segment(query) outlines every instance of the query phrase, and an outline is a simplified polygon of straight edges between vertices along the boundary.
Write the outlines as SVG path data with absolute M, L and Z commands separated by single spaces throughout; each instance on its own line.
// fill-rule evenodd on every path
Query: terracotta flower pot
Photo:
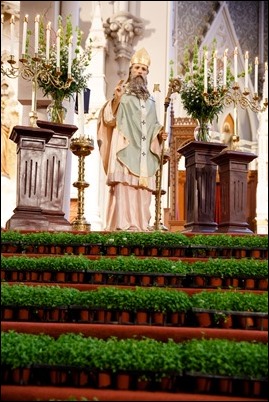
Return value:
M 268 317 L 257 317 L 257 325 L 258 329 L 264 331 L 268 331 Z
M 195 313 L 197 320 L 197 321 L 200 327 L 210 327 L 211 325 L 211 317 L 209 313 L 207 312 L 197 312 Z
M 248 289 L 254 289 L 255 287 L 255 280 L 250 278 L 249 278 L 245 280 L 245 288 Z
M 148 324 L 148 316 L 147 312 L 143 311 L 138 311 L 136 314 L 136 323 L 139 325 L 143 325 Z
M 164 286 L 165 282 L 165 277 L 160 275 L 161 276 L 157 276 L 155 281 L 158 287 L 159 286 Z
M 20 320 L 26 321 L 29 320 L 29 309 L 27 308 L 20 308 L 18 314 L 19 321 Z
M 6 308 L 2 307 L 1 312 L 2 320 L 9 320 L 13 319 L 13 309 L 11 308 Z
M 141 284 L 142 286 L 146 286 L 150 285 L 151 281 L 151 277 L 148 275 L 143 275 L 141 279 Z
M 211 277 L 210 280 L 210 286 L 215 287 L 221 287 L 222 285 L 222 278 L 218 277 Z
M 211 386 L 211 380 L 210 378 L 202 377 L 196 377 L 195 380 L 195 389 L 197 392 L 206 393 L 210 392 Z
M 154 312 L 152 315 L 152 323 L 156 325 L 163 325 L 164 323 L 164 313 L 160 312 Z
M 130 376 L 129 374 L 121 373 L 119 374 L 117 374 L 116 381 L 116 385 L 117 389 L 122 390 L 128 390 L 130 385 Z
M 268 279 L 259 279 L 258 284 L 258 288 L 261 290 L 268 290 Z
M 120 316 L 119 320 L 121 324 L 129 324 L 130 322 L 130 312 L 126 311 L 122 311 L 120 314 Z
M 111 377 L 110 373 L 104 372 L 100 372 L 98 375 L 98 388 L 108 388 L 111 384 Z
M 224 378 L 225 379 L 219 379 L 218 382 L 218 390 L 221 392 L 219 393 L 231 394 L 233 390 L 232 389 L 232 381 L 233 380 Z

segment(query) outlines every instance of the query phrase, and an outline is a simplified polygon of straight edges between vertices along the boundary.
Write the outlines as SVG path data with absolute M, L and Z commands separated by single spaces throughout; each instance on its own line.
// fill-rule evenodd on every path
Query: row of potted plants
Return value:
M 194 380 L 201 377 L 213 382 L 214 378 L 226 380 L 234 379 L 234 390 L 231 386 L 226 392 L 236 392 L 244 394 L 243 387 L 239 390 L 235 381 L 245 381 L 252 383 L 258 381 L 260 397 L 268 383 L 268 345 L 256 342 L 237 341 L 221 339 L 194 339 L 177 343 L 170 338 L 166 343 L 148 338 L 138 339 L 134 338 L 120 339 L 112 337 L 105 340 L 91 337 L 86 337 L 81 334 L 63 334 L 55 339 L 47 335 L 42 334 L 36 335 L 9 331 L 1 333 L 1 350 L 2 384 L 14 384 L 17 380 L 22 385 L 32 384 L 62 386 L 81 386 L 97 388 L 101 387 L 110 389 L 114 387 L 121 388 L 119 381 L 120 374 L 128 375 L 129 382 L 122 389 L 136 389 L 146 381 L 151 382 L 150 387 L 154 386 L 160 389 L 160 383 L 166 391 L 181 392 L 193 392 Z M 105 377 L 105 383 L 101 383 L 103 373 Z M 19 371 L 20 379 L 14 377 Z
M 43 232 L 23 233 L 16 231 L 2 231 L 1 235 L 2 241 L 2 252 L 27 252 L 61 254 L 67 253 L 80 254 L 104 254 L 108 255 L 119 254 L 124 254 L 170 256 L 187 256 L 207 257 L 211 255 L 215 257 L 220 256 L 250 257 L 255 256 L 253 252 L 258 249 L 262 253 L 260 258 L 264 258 L 268 257 L 268 236 L 264 235 L 247 235 L 241 236 L 237 235 L 221 234 L 196 235 L 188 236 L 181 233 L 173 232 L 115 232 L 111 233 L 95 232 L 90 232 L 86 234 L 76 234 L 68 232 Z
M 174 261 L 165 258 L 147 257 L 141 259 L 134 256 L 119 256 L 112 259 L 102 257 L 93 260 L 83 256 L 41 257 L 37 258 L 25 256 L 1 256 L 1 280 L 10 281 L 55 282 L 96 283 L 122 285 L 146 285 L 184 287 L 231 287 L 248 288 L 268 290 L 268 261 L 253 259 L 222 259 L 218 258 L 205 261 L 184 262 L 180 260 Z M 218 279 L 217 283 L 213 283 L 213 278 Z
M 100 287 L 96 290 L 88 291 L 81 291 L 70 288 L 61 288 L 57 286 L 32 286 L 3 284 L 1 290 L 2 320 L 14 321 L 19 320 L 77 322 L 134 324 L 173 325 L 178 326 L 225 327 L 229 316 L 229 326 L 235 328 L 247 328 L 263 330 L 268 329 L 268 293 L 257 294 L 248 292 L 242 293 L 234 291 L 226 292 L 208 292 L 204 291 L 190 296 L 185 292 L 168 289 L 148 288 L 138 288 L 134 290 L 122 289 L 111 287 Z M 201 321 L 201 313 L 207 313 L 207 323 Z M 251 318 L 252 322 L 245 320 L 246 314 Z

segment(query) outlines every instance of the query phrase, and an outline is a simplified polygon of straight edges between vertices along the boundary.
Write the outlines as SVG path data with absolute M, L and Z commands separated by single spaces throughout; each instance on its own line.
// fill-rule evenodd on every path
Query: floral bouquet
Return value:
M 204 64 L 205 52 L 208 51 L 207 47 L 203 47 L 203 54 L 199 61 L 199 55 L 197 39 L 192 47 L 193 53 L 190 52 L 190 48 L 185 48 L 184 59 L 184 76 L 181 77 L 182 83 L 180 92 L 183 105 L 188 114 L 199 121 L 199 127 L 197 140 L 204 141 L 208 141 L 208 123 L 212 123 L 213 119 L 223 110 L 224 104 L 224 94 L 231 86 L 233 82 L 233 77 L 229 65 L 227 67 L 226 82 L 226 86 L 223 85 L 223 64 L 221 59 L 217 59 L 217 67 L 216 87 L 218 95 L 218 102 L 214 97 L 213 57 L 216 47 L 216 41 L 213 41 L 212 46 L 212 57 L 208 60 L 207 77 L 207 95 L 204 94 L 204 83 L 205 75 Z
M 40 20 L 38 57 L 39 59 L 38 65 L 37 84 L 39 88 L 43 91 L 44 96 L 50 96 L 53 102 L 55 110 L 54 111 L 55 115 L 50 117 L 53 122 L 63 122 L 61 116 L 57 116 L 62 105 L 62 100 L 75 100 L 75 95 L 87 87 L 87 82 L 90 75 L 87 71 L 91 58 L 91 47 L 89 46 L 83 51 L 81 47 L 82 31 L 77 27 L 75 28 L 76 38 L 74 53 L 74 58 L 70 58 L 70 44 L 73 38 L 73 29 L 70 15 L 66 19 L 66 27 L 63 26 L 62 16 L 58 16 L 58 34 L 60 38 L 60 68 L 57 72 L 57 54 L 56 33 L 49 46 L 49 54 L 47 51 L 47 31 L 50 27 L 45 28 L 44 19 Z

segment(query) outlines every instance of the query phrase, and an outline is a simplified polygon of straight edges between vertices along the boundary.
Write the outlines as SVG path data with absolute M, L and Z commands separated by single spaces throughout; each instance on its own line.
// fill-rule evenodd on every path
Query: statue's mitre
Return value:
M 130 65 L 137 64 L 137 63 L 140 64 L 146 65 L 148 68 L 150 65 L 150 58 L 148 53 L 145 48 L 143 48 L 135 52 L 131 59 L 130 64 Z

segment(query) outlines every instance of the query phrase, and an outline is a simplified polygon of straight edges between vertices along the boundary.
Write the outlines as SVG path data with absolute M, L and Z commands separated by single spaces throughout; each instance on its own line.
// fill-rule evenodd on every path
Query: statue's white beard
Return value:
M 142 99 L 147 100 L 150 95 L 150 94 L 147 88 L 147 80 L 145 79 L 141 76 L 137 76 L 135 77 L 131 77 L 126 87 L 126 93 L 131 93 L 135 95 L 140 99 Z

